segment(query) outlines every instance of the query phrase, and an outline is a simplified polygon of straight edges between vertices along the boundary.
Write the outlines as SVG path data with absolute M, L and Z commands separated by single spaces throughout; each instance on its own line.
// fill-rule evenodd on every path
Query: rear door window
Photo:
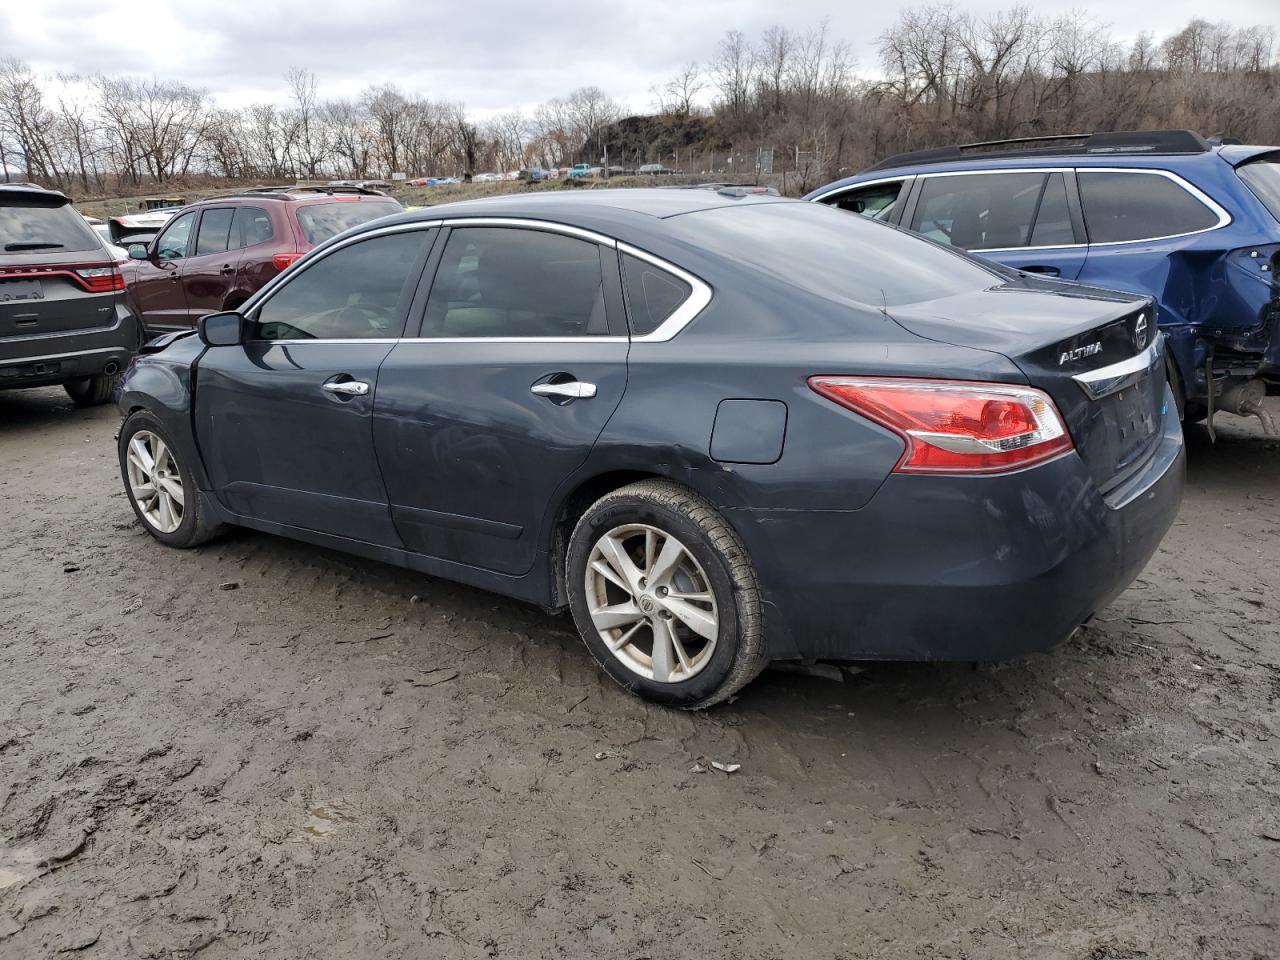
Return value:
M 1109 243 L 1168 238 L 1209 229 L 1219 224 L 1218 215 L 1179 183 L 1163 175 L 1136 171 L 1092 171 L 1078 170 L 1078 179 L 1084 216 L 1091 243 Z
M 630 315 L 630 328 L 633 336 L 643 336 L 652 333 L 678 309 L 692 295 L 692 288 L 687 282 L 667 271 L 642 259 L 625 253 L 622 258 L 623 274 L 627 303 Z
M 932 239 L 968 250 L 1013 248 L 1027 246 L 1046 177 L 1045 173 L 1024 172 L 932 176 L 924 181 L 910 228 Z
M 304 205 L 297 208 L 296 213 L 299 224 L 308 243 L 316 245 L 346 230 L 372 220 L 402 212 L 400 204 L 392 200 L 359 200 L 343 199 Z
M 600 246 L 593 242 L 542 230 L 509 228 L 457 227 L 451 231 L 430 291 L 421 336 L 439 338 L 555 338 L 608 335 Z
M 411 279 L 417 281 L 414 271 L 430 231 L 419 230 L 375 237 L 343 247 L 307 267 L 283 285 L 261 305 L 254 318 L 256 340 L 322 340 L 385 338 L 401 336 L 404 305 Z
M 270 217 L 266 210 L 258 207 L 246 207 L 236 208 L 233 224 L 231 244 L 247 247 L 273 240 L 274 233 Z
M 227 251 L 229 247 L 229 239 L 234 213 L 233 208 L 217 208 L 203 210 L 197 234 L 195 257 Z
M 818 201 L 843 210 L 861 215 L 876 220 L 886 221 L 890 220 L 903 195 L 905 181 L 893 181 L 895 182 L 875 184 L 841 193 L 829 200 L 823 198 Z
M 101 244 L 95 234 L 81 215 L 66 203 L 52 204 L 38 197 L 28 198 L 19 195 L 5 198 L 0 203 L 0 252 L 10 254 L 28 252 L 32 253 L 81 252 L 101 252 Z

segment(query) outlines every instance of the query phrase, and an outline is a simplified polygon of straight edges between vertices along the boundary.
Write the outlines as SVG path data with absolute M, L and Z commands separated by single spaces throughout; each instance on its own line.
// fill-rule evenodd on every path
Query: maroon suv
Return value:
M 158 333 L 192 328 L 201 315 L 236 308 L 264 284 L 322 241 L 358 224 L 403 211 L 396 200 L 375 191 L 353 188 L 283 188 L 252 190 L 242 194 L 199 201 L 178 212 L 151 242 L 129 244 L 129 260 L 124 268 L 130 304 L 149 332 Z

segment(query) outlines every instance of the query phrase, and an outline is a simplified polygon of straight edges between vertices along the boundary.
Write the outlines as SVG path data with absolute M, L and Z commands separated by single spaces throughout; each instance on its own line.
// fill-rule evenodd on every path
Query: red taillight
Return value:
M 810 388 L 829 399 L 894 431 L 905 440 L 906 449 L 894 472 L 937 474 L 994 474 L 1019 469 L 1053 458 L 1073 449 L 1071 438 L 1050 397 L 1037 389 L 1015 385 L 953 381 L 867 377 L 816 376 L 809 379 Z
M 96 293 L 116 291 L 125 289 L 125 281 L 117 266 L 113 264 L 109 266 L 85 266 L 72 268 L 86 290 Z
M 278 271 L 283 271 L 303 257 L 303 253 L 281 253 L 273 256 L 273 263 Z

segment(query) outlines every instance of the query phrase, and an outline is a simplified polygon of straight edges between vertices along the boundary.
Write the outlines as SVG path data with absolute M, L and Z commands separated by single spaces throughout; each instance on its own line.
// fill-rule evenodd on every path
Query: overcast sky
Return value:
M 179 79 L 207 89 L 227 106 L 284 98 L 283 72 L 293 64 L 315 72 L 322 97 L 352 96 L 371 83 L 389 82 L 436 99 L 460 100 L 481 116 L 514 107 L 527 108 L 583 85 L 595 84 L 638 111 L 651 105 L 650 88 L 691 60 L 709 61 L 724 30 L 737 28 L 753 38 L 772 23 L 805 30 L 829 16 L 833 34 L 849 43 L 862 73 L 876 73 L 875 38 L 907 4 L 893 0 L 874 4 L 809 0 L 643 0 L 520 0 L 475 0 L 465 3 L 412 3 L 399 0 L 185 0 L 37 0 L 33 2 L 0 2 L 0 56 L 16 56 L 45 73 L 125 73 Z M 1043 0 L 1029 4 L 1046 17 L 1079 8 L 1112 25 L 1116 37 L 1131 37 L 1145 28 L 1166 35 L 1208 9 L 1202 0 L 1129 0 L 1125 3 Z M 1277 0 L 1216 0 L 1210 15 L 1239 25 L 1280 24 Z M 962 6 L 978 13 L 1014 5 L 996 0 L 970 0 Z

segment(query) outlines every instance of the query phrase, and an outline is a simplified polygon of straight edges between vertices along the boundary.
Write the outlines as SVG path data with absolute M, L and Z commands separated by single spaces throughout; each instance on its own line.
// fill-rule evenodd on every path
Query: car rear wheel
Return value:
M 566 565 L 567 588 L 574 620 L 589 649 L 606 672 L 628 690 L 655 702 L 686 709 L 705 708 L 726 699 L 754 678 L 766 664 L 758 583 L 745 549 L 734 531 L 708 501 L 682 486 L 668 481 L 650 480 L 629 485 L 601 498 L 586 511 L 571 534 Z
M 119 434 L 118 451 L 122 477 L 129 500 L 145 529 L 160 542 L 179 548 L 193 547 L 207 541 L 218 533 L 222 527 L 207 516 L 207 509 L 188 467 L 181 459 L 173 440 L 156 417 L 144 411 L 137 411 L 126 420 Z
M 77 406 L 88 406 L 99 405 L 110 401 L 117 377 L 114 375 L 102 374 L 89 377 L 72 380 L 64 384 L 64 389 L 72 400 Z

